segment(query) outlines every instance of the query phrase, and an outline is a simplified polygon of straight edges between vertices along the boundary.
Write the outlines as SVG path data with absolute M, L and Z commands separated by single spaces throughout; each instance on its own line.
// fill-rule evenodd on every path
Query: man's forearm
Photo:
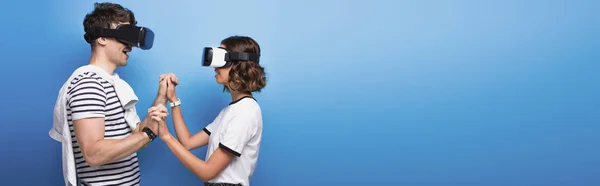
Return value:
M 143 128 L 147 126 L 147 124 L 150 119 L 151 118 L 147 117 L 143 119 L 137 126 L 134 131 L 137 132 L 141 132 Z
M 166 96 L 162 96 L 158 95 L 155 99 L 152 105 L 152 106 L 156 106 L 160 104 L 165 105 L 167 101 L 167 100 Z
M 148 121 L 152 120 L 151 119 L 150 117 L 146 116 L 139 124 L 136 128 L 135 131 L 137 132 L 141 132 L 142 129 L 147 126 Z M 166 105 L 167 99 L 165 97 L 157 96 L 154 101 L 152 105 L 152 106 L 156 106 L 160 104 Z
M 92 152 L 86 156 L 86 160 L 90 166 L 98 166 L 114 162 L 122 159 L 132 154 L 140 149 L 150 142 L 149 138 L 146 133 L 140 132 L 134 132 L 133 134 L 123 139 L 104 139 L 99 141 L 95 143 L 90 152 Z

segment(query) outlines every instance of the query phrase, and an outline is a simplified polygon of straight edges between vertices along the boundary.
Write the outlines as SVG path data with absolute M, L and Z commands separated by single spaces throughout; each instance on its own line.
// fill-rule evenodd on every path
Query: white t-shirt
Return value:
M 245 186 L 249 186 L 250 179 L 255 169 L 258 157 L 262 134 L 262 115 L 261 110 L 257 102 L 251 97 L 245 97 L 231 103 L 220 112 L 213 122 L 203 129 L 210 136 L 209 139 L 206 159 L 208 160 L 214 151 L 219 147 L 228 152 L 233 154 L 234 158 L 230 164 L 219 174 L 207 182 L 212 183 L 229 183 L 236 184 L 240 183 Z

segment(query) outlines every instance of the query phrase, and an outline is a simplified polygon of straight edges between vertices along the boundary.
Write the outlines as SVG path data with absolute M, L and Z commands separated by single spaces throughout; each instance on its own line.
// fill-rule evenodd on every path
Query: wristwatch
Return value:
M 181 105 L 181 101 L 178 97 L 177 100 L 178 101 L 168 103 L 170 104 L 170 107 L 173 107 Z
M 148 127 L 144 127 L 142 130 L 142 132 L 145 132 L 148 136 L 150 139 L 150 141 L 153 141 L 154 140 L 156 136 L 153 131 L 149 128 Z

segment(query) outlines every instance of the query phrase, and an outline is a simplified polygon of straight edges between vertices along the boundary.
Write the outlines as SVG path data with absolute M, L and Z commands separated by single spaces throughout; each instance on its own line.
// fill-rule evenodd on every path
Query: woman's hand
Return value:
M 148 111 L 148 115 L 156 122 L 158 122 L 158 134 L 161 139 L 163 139 L 167 137 L 171 137 L 171 135 L 166 124 L 165 118 L 168 117 L 168 113 L 167 109 L 164 105 L 160 104 L 159 105 L 151 107 Z

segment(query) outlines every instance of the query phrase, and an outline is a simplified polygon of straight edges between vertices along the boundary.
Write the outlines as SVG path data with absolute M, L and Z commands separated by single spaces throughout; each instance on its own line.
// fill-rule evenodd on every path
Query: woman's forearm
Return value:
M 184 121 L 180 107 L 181 106 L 177 106 L 172 108 L 172 116 L 175 130 L 176 134 L 177 137 L 184 147 L 189 147 L 189 141 L 191 137 L 191 134 L 188 129 Z
M 216 175 L 214 170 L 211 170 L 207 163 L 201 160 L 189 151 L 181 144 L 176 140 L 170 136 L 162 139 L 168 147 L 184 166 L 198 177 L 205 182 L 211 179 Z

